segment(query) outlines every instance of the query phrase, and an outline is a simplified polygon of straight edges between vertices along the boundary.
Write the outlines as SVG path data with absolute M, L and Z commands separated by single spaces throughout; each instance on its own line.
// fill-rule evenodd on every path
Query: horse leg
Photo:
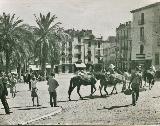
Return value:
M 77 92 L 81 100 L 82 99 L 83 99 L 80 93 L 80 86 L 77 86 Z
M 111 94 L 112 96 L 114 89 L 115 91 L 115 86 L 114 84 Z
M 70 84 L 68 92 L 69 98 L 68 96 L 69 100 L 70 102 L 71 100 L 71 98 L 70 97 L 72 92 L 76 86 L 75 84 L 74 86 L 72 79 L 70 80 Z M 72 84 L 73 84 L 73 85 L 72 86 Z
M 95 85 L 91 85 L 91 97 L 93 93 L 94 94 L 96 90 L 96 89 Z M 94 88 L 94 92 L 93 90 Z
M 116 94 L 118 94 L 117 89 L 115 84 L 114 88 L 115 86 Z
M 99 86 L 101 97 L 103 96 L 102 91 L 103 85 L 101 85 Z
M 146 82 L 147 80 L 145 76 L 144 79 L 145 83 L 144 83 L 143 87 L 146 87 Z
M 104 89 L 105 93 L 106 92 L 106 95 L 108 95 L 108 93 L 106 89 L 107 87 L 105 84 Z
M 151 90 L 151 80 L 149 80 L 149 90 Z

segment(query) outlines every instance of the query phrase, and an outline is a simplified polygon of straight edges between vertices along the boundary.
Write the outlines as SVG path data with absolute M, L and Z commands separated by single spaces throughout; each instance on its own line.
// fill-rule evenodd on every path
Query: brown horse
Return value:
M 96 85 L 96 80 L 93 76 L 88 80 L 89 79 L 85 79 L 80 76 L 76 76 L 72 78 L 71 77 L 70 84 L 68 92 L 69 98 L 68 96 L 69 100 L 71 100 L 70 96 L 71 98 L 71 94 L 75 87 L 77 87 L 77 92 L 80 98 L 83 99 L 80 93 L 80 89 L 81 85 L 88 86 L 86 85 L 91 85 L 91 97 L 92 95 L 96 90 L 95 83 Z M 94 88 L 94 92 L 93 90 Z

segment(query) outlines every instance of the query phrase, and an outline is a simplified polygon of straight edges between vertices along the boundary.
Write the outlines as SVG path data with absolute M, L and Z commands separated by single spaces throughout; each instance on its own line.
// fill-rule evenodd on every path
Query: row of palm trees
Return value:
M 51 65 L 53 70 L 54 63 L 55 64 L 59 63 L 60 53 L 60 44 L 69 40 L 69 35 L 64 32 L 63 28 L 60 27 L 61 22 L 56 22 L 57 17 L 49 12 L 49 13 L 45 15 L 39 14 L 39 16 L 34 15 L 37 26 L 31 26 L 27 24 L 23 24 L 23 20 L 20 19 L 15 16 L 15 14 L 9 14 L 3 13 L 0 17 L 0 60 L 1 70 L 5 70 L 6 73 L 11 72 L 9 71 L 13 68 L 18 68 L 19 74 L 21 74 L 21 69 L 26 62 L 27 61 L 31 60 L 38 59 L 41 66 L 42 74 L 43 77 L 45 74 L 46 68 L 46 64 L 48 61 Z

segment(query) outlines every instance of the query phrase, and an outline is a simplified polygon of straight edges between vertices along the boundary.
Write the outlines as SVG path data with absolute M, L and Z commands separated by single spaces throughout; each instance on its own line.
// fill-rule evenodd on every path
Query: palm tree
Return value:
M 21 38 L 20 33 L 18 29 L 19 28 L 19 24 L 23 22 L 23 20 L 19 20 L 17 17 L 15 20 L 15 14 L 12 15 L 3 13 L 2 17 L 1 15 L 0 18 L 0 39 L 1 47 L 1 51 L 4 51 L 6 60 L 6 72 L 7 74 L 9 69 L 10 71 L 10 60 L 12 53 L 15 49 L 16 46 L 20 43 L 19 39 Z
M 21 25 L 19 24 L 23 22 L 23 20 L 19 20 L 19 18 L 16 18 L 14 13 L 13 15 L 3 13 L 2 17 L 1 15 L 0 18 L 0 52 L 4 52 L 5 56 L 6 64 L 6 73 L 8 73 L 11 68 L 15 68 L 19 67 L 20 69 L 19 71 L 21 71 L 21 65 L 26 58 L 26 57 L 30 57 L 31 53 L 33 49 L 32 50 L 33 42 L 33 35 L 31 31 L 27 29 L 30 26 L 28 25 Z
M 35 46 L 35 51 L 36 49 L 35 56 L 38 57 L 40 60 L 40 62 L 42 70 L 42 76 L 45 76 L 46 70 L 46 63 L 48 59 L 47 60 L 48 56 L 49 48 L 50 48 L 49 46 L 50 40 L 50 36 L 54 34 L 57 30 L 59 26 L 60 22 L 56 23 L 55 24 L 55 20 L 57 17 L 55 15 L 51 16 L 50 11 L 46 16 L 41 14 L 41 12 L 39 17 L 38 17 L 35 15 L 34 14 L 36 21 L 36 22 L 38 26 L 39 27 L 35 28 L 35 32 L 38 39 L 37 40 Z
M 12 61 L 15 66 L 17 66 L 18 74 L 19 72 L 19 78 L 21 74 L 21 72 L 22 65 L 24 65 L 26 64 L 26 60 L 27 61 L 33 57 L 35 55 L 33 55 L 34 53 L 33 48 L 35 40 L 34 39 L 33 27 L 28 25 L 29 24 L 24 24 L 20 26 L 19 27 L 18 29 L 21 35 L 21 38 L 19 39 L 20 43 L 18 43 L 15 47 L 15 49 L 13 53 L 12 54 Z

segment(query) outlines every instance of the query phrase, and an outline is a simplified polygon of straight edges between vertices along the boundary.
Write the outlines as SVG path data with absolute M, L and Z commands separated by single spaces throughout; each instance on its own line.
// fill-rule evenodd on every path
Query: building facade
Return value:
M 147 68 L 152 64 L 153 65 L 157 68 L 159 68 L 160 66 L 160 2 L 156 2 L 158 3 L 153 4 L 140 8 L 131 11 L 132 15 L 133 13 L 132 32 L 132 66 L 134 67 L 136 65 L 140 64 Z
M 116 66 L 122 70 L 127 69 L 125 70 L 130 70 L 131 68 L 131 55 L 132 47 L 131 32 L 131 21 L 128 22 L 124 23 L 126 24 L 120 24 L 116 29 L 116 42 L 117 46 L 116 59 Z
M 66 42 L 62 43 L 61 50 L 62 54 L 61 58 L 60 63 L 57 67 L 57 71 L 59 72 L 66 73 L 71 73 L 75 71 L 75 66 L 74 64 L 79 61 L 87 65 L 85 66 L 89 67 L 91 65 L 102 62 L 103 58 L 103 42 L 102 37 L 100 38 L 95 38 L 95 37 L 92 32 L 92 30 L 84 30 L 78 31 L 80 30 L 68 29 L 70 30 L 66 30 L 66 33 L 70 35 L 70 40 Z
M 116 64 L 116 51 L 117 47 L 116 42 L 116 37 L 114 36 L 109 36 L 107 40 L 107 41 L 104 42 L 104 62 L 106 67 L 107 67 L 111 64 L 117 65 Z

